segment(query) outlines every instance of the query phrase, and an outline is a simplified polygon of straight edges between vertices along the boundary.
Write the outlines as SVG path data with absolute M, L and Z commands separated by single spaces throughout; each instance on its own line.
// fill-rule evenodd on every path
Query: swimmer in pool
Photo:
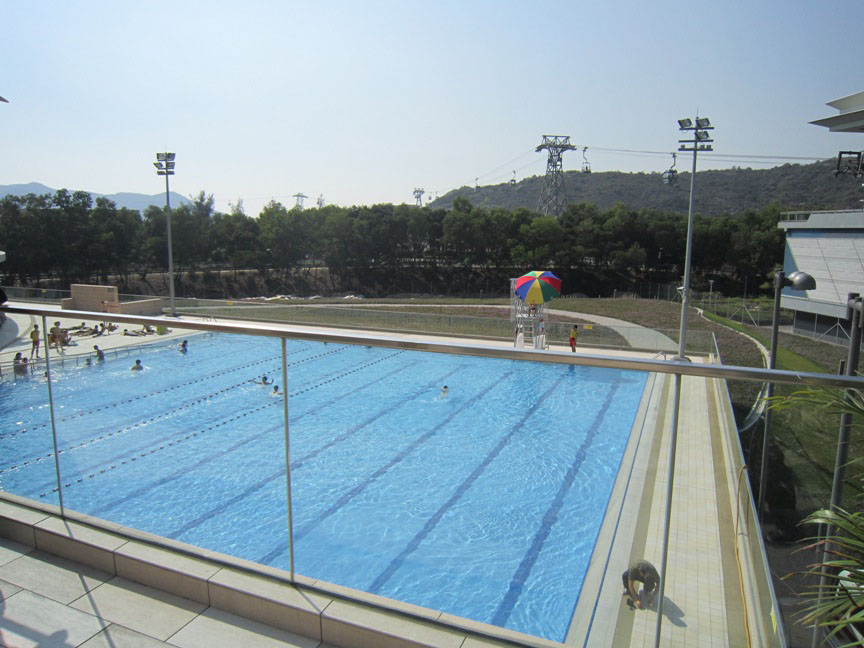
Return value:
M 449 389 L 447 385 L 444 385 L 441 389 L 441 397 L 443 398 L 447 396 L 449 392 Z
M 140 371 L 144 369 L 140 359 L 136 359 L 135 364 L 131 368 L 132 371 Z
M 181 344 L 179 346 L 179 353 L 185 354 L 188 350 L 188 342 L 187 340 L 183 340 Z
M 279 387 L 278 385 L 274 385 L 273 390 L 271 393 L 271 396 L 277 396 L 281 395 L 279 391 Z

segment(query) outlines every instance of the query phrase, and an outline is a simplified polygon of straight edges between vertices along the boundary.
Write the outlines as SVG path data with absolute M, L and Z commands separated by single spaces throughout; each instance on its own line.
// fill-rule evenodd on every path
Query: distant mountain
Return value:
M 99 197 L 103 197 L 115 203 L 118 208 L 126 208 L 142 212 L 149 206 L 165 207 L 165 192 L 152 195 L 125 192 L 107 195 L 89 192 L 94 201 Z M 42 195 L 46 194 L 53 195 L 57 190 L 36 182 L 22 184 L 0 185 L 0 198 L 7 195 L 22 196 L 30 194 Z M 177 193 L 172 191 L 170 197 L 172 207 L 191 203 L 191 200 Z
M 767 169 L 734 168 L 726 170 L 696 171 L 695 212 L 706 214 L 737 213 L 749 208 L 759 209 L 774 202 L 787 209 L 860 209 L 864 198 L 861 182 L 850 175 L 833 176 L 835 160 L 827 160 L 807 165 L 789 164 Z M 565 196 L 568 203 L 592 203 L 605 210 L 620 201 L 632 209 L 655 209 L 667 212 L 688 212 L 690 172 L 679 172 L 677 183 L 671 186 L 662 184 L 661 173 L 638 173 L 604 172 L 584 173 L 569 171 L 564 173 Z M 449 192 L 430 204 L 434 207 L 450 208 L 456 197 L 464 197 L 477 207 L 503 207 L 509 209 L 524 207 L 536 212 L 544 176 L 533 176 L 513 185 L 507 184 L 460 188 Z

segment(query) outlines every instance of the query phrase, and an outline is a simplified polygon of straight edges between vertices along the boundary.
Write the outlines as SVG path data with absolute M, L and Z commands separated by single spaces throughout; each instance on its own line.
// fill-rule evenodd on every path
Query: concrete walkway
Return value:
M 547 314 L 565 318 L 576 318 L 613 329 L 627 341 L 628 345 L 636 349 L 655 349 L 659 351 L 678 351 L 678 343 L 660 332 L 634 323 L 610 317 L 570 311 L 546 308 Z M 352 308 L 361 309 L 365 307 L 385 307 L 397 309 L 402 304 L 369 303 L 336 304 L 328 305 L 337 308 Z M 453 305 L 452 308 L 474 308 L 495 309 L 501 311 L 509 311 L 510 307 L 495 305 L 467 304 L 465 305 Z M 441 308 L 442 305 L 415 304 L 411 307 L 422 308 Z M 444 309 L 451 306 L 443 304 Z

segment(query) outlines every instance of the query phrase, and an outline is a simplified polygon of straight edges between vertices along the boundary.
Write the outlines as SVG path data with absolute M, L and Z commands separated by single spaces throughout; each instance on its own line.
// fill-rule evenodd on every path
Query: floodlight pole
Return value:
M 174 282 L 173 255 L 170 198 L 169 181 L 169 176 L 174 174 L 175 158 L 175 153 L 163 152 L 165 153 L 157 153 L 157 161 L 153 163 L 157 170 L 157 175 L 164 175 L 166 186 L 166 221 L 169 275 L 169 285 L 170 313 L 172 317 L 176 317 L 175 291 Z
M 700 119 L 697 114 L 695 125 L 688 119 L 679 120 L 679 131 L 693 131 L 694 139 L 679 140 L 679 151 L 689 151 L 693 152 L 688 214 L 687 237 L 685 253 L 685 265 L 684 284 L 682 290 L 682 304 L 679 337 L 679 345 L 678 360 L 686 360 L 685 352 L 687 323 L 690 291 L 693 229 L 694 211 L 695 181 L 698 151 L 709 151 L 714 150 L 709 143 L 714 141 L 709 138 L 707 131 L 713 130 L 708 119 L 704 118 Z M 688 148 L 685 144 L 692 144 L 692 148 Z
M 169 276 L 169 285 L 170 307 L 171 316 L 176 318 L 175 290 L 174 279 L 173 256 L 171 216 L 169 180 L 169 175 L 165 174 L 166 190 L 166 217 L 167 239 L 168 254 Z
M 679 151 L 692 151 L 693 155 L 688 216 L 687 239 L 685 255 L 685 267 L 684 284 L 682 288 L 682 305 L 678 355 L 673 359 L 679 361 L 688 361 L 685 352 L 687 317 L 689 298 L 694 199 L 697 156 L 699 150 L 708 151 L 712 149 L 707 131 L 712 129 L 709 119 L 696 116 L 695 123 L 688 119 L 679 120 L 679 130 L 684 131 L 693 131 L 693 139 L 679 140 Z M 660 582 L 658 588 L 655 633 L 655 648 L 660 646 L 667 567 L 667 563 L 674 481 L 681 390 L 683 381 L 681 373 L 676 373 L 674 380 L 673 414 L 670 431 L 667 467 L 667 482 L 660 573 Z M 687 143 L 692 144 L 692 148 L 687 148 Z

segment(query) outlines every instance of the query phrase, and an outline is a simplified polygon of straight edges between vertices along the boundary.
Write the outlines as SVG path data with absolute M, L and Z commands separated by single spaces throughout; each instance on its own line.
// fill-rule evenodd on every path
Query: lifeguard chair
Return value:
M 514 347 L 521 348 L 549 349 L 546 330 L 547 301 L 560 295 L 560 279 L 550 272 L 533 271 L 521 277 L 511 279 L 511 319 L 514 329 Z

